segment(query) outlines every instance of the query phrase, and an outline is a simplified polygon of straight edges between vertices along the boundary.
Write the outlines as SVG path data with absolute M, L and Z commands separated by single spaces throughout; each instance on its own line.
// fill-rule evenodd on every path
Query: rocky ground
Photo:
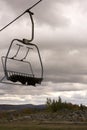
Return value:
M 72 121 L 77 122 L 86 122 L 87 120 L 87 110 L 81 111 L 82 110 L 72 111 L 65 110 L 65 111 L 62 112 L 62 111 L 54 113 L 44 112 L 45 113 L 40 112 L 40 113 L 31 114 L 27 116 L 18 117 L 17 120 L 25 120 L 23 119 L 28 120 L 35 121 L 33 120 L 44 121 L 70 121 L 74 122 Z M 15 118 L 12 119 L 15 120 Z
M 20 115 L 20 114 L 16 116 L 12 113 L 10 113 L 6 116 L 4 117 L 6 118 L 0 118 L 0 122 L 5 121 L 16 121 L 21 120 L 19 121 L 23 120 L 27 121 L 25 120 L 34 121 L 55 121 L 53 122 L 57 121 L 61 121 L 62 123 L 62 121 L 77 122 L 87 122 L 87 110 L 77 110 L 73 111 L 67 110 L 62 110 L 54 113 L 45 111 L 46 112 L 39 112 L 32 114 Z

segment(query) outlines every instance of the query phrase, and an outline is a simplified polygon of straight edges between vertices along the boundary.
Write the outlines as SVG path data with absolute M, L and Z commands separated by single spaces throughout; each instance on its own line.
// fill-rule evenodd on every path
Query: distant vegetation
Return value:
M 58 100 L 53 100 L 55 99 L 52 100 L 51 98 L 47 98 L 46 104 L 48 111 L 54 112 L 58 112 L 57 111 L 66 109 L 69 110 L 82 110 L 87 109 L 87 107 L 81 104 L 81 105 L 74 104 L 65 102 L 62 102 L 61 96 L 60 98 L 59 96 Z
M 27 105 L 22 105 L 24 106 L 20 105 L 19 106 L 13 105 L 15 106 L 11 105 L 13 106 L 5 105 L 6 106 L 1 105 L 0 108 L 1 106 L 0 113 L 0 122 L 5 122 L 6 120 L 6 122 L 14 120 L 19 120 L 24 119 L 25 121 L 25 118 L 29 118 L 31 120 L 36 119 L 37 121 L 37 117 L 39 120 L 39 118 L 41 119 L 45 119 L 45 116 L 48 121 L 50 117 L 51 119 L 52 114 L 50 114 L 50 112 L 54 114 L 55 114 L 55 111 L 58 115 L 59 113 L 58 117 L 61 113 L 61 115 L 66 115 L 66 111 L 68 116 L 64 119 L 66 120 L 69 116 L 71 120 L 71 115 L 69 115 L 70 112 L 75 112 L 75 113 L 72 114 L 72 116 L 76 118 L 75 116 L 77 115 L 78 118 L 80 116 L 78 115 L 83 115 L 79 118 L 84 117 L 84 120 L 86 120 L 87 114 L 87 107 L 81 104 L 82 105 L 80 105 L 64 102 L 62 100 L 60 96 L 57 100 L 49 98 L 47 98 L 46 103 L 43 105 L 36 106 L 34 105 L 29 104 Z M 1 109 L 4 108 L 3 110 Z M 83 111 L 86 110 L 85 112 Z M 80 114 L 78 114 L 79 112 Z M 77 114 L 76 112 L 77 111 Z

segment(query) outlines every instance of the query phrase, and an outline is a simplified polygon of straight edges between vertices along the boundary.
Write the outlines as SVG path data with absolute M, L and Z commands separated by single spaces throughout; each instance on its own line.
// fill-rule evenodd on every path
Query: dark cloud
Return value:
M 53 97 L 57 93 L 56 97 L 61 96 L 65 99 L 67 98 L 69 102 L 71 97 L 72 102 L 77 102 L 82 103 L 78 100 L 74 100 L 81 97 L 84 103 L 85 104 L 86 104 L 84 95 L 79 91 L 85 91 L 85 95 L 87 95 L 87 89 L 86 87 L 87 81 L 87 36 L 86 25 L 87 21 L 86 14 L 87 9 L 86 8 L 86 1 L 78 0 L 43 0 L 38 6 L 31 10 L 34 12 L 35 26 L 35 38 L 34 43 L 36 43 L 40 48 L 44 69 L 44 81 L 41 85 L 34 88 L 31 85 L 30 87 L 22 86 L 23 87 L 17 86 L 5 85 L 1 84 L 0 87 L 0 102 L 15 103 L 25 103 L 32 100 L 33 103 L 37 102 L 41 103 L 43 99 L 44 103 L 46 98 L 49 96 L 49 97 Z M 28 29 L 29 25 L 27 17 L 26 16 L 24 17 L 14 24 L 10 26 L 0 34 L 0 55 L 6 55 L 6 53 L 10 44 L 10 41 L 14 38 L 21 38 L 25 37 L 29 35 L 28 30 L 26 32 L 26 28 Z M 2 7 L 0 7 L 1 14 L 0 21 L 0 27 L 1 27 L 7 23 L 15 18 L 28 8 L 34 3 L 37 1 L 35 0 L 25 0 L 27 1 L 21 0 L 14 0 L 16 1 L 8 0 L 7 0 L 0 1 Z M 2 68 L 0 63 L 1 70 L 0 71 L 0 76 L 2 76 L 3 69 Z M 38 69 L 38 65 L 36 65 L 37 67 Z

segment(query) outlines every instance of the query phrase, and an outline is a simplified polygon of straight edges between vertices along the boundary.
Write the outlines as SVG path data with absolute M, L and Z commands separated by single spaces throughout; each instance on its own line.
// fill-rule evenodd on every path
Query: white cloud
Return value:
M 74 55 L 78 55 L 79 53 L 79 51 L 77 50 L 70 50 L 69 53 L 69 55 L 74 56 Z
M 46 103 L 46 100 L 48 97 L 54 99 L 52 98 L 58 99 L 59 96 L 61 96 L 62 100 L 65 101 L 74 103 L 79 104 L 84 103 L 82 104 L 87 105 L 86 102 L 87 89 L 86 84 L 74 83 L 60 83 L 44 82 L 42 85 L 44 86 L 31 87 L 33 86 L 10 86 L 12 85 L 4 86 L 4 84 L 1 88 L 0 86 L 0 103 L 6 104 L 4 103 L 17 104 L 29 104 L 27 103 L 32 104 L 30 103 L 37 104 L 41 104 Z

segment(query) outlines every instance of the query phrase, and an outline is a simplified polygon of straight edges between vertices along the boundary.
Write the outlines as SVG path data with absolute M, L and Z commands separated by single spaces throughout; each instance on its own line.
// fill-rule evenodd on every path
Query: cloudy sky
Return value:
M 35 28 L 35 35 L 34 44 L 35 42 L 39 46 L 43 63 L 44 69 L 44 79 L 41 85 L 37 85 L 37 87 L 27 86 L 14 86 L 10 85 L 0 84 L 0 103 L 7 104 L 5 103 L 14 104 L 27 104 L 25 103 L 41 104 L 45 103 L 47 97 L 57 99 L 60 95 L 62 99 L 62 100 L 74 103 L 83 104 L 87 105 L 87 49 L 87 1 L 85 0 L 42 0 L 42 2 L 32 10 L 34 12 Z M 1 28 L 9 22 L 15 18 L 28 8 L 34 4 L 38 0 L 0 0 L 0 28 Z M 29 24 L 27 24 L 28 18 L 28 16 L 24 16 L 24 17 L 14 24 L 13 24 L 6 29 L 1 32 L 0 33 L 0 56 L 5 55 L 7 51 L 10 44 L 10 41 L 14 38 L 21 38 L 25 37 L 29 35 Z M 4 76 L 2 65 L 0 61 L 0 77 Z

